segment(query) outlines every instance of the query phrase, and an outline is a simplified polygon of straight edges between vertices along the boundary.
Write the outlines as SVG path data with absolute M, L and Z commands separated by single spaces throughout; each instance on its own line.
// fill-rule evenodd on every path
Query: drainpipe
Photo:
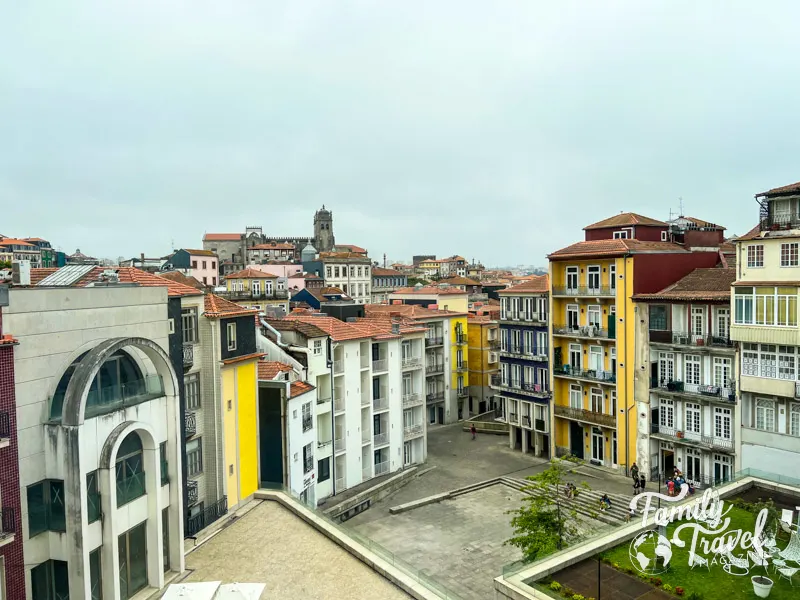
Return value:
M 339 344 L 334 344 L 329 336 L 328 340 L 329 344 L 329 354 L 328 367 L 330 375 L 331 407 L 331 441 L 332 445 L 331 466 L 332 492 L 332 496 L 336 496 L 336 468 L 335 461 L 336 457 L 335 442 L 335 408 L 334 385 L 334 352 Z
M 629 475 L 630 463 L 629 450 L 630 450 L 629 427 L 629 412 L 631 408 L 635 408 L 635 398 L 633 405 L 629 405 L 627 393 L 628 389 L 627 382 L 628 382 L 627 371 L 626 371 L 624 379 L 625 398 L 626 402 L 625 407 L 625 416 L 626 446 L 625 450 L 626 458 L 626 468 L 625 472 L 627 477 Z M 627 313 L 628 296 L 627 289 L 628 280 L 627 273 L 627 260 L 631 255 L 626 253 L 623 257 L 624 261 L 624 292 L 623 319 L 626 330 L 625 341 L 625 361 L 629 365 L 628 356 L 630 352 L 627 341 L 627 328 L 628 324 Z M 634 346 L 635 348 L 636 332 L 634 328 Z

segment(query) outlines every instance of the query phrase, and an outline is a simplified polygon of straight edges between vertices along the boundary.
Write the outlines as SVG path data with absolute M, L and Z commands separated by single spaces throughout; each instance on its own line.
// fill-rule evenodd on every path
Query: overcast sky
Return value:
M 545 254 L 582 238 L 582 226 L 624 210 L 666 219 L 683 198 L 686 214 L 722 223 L 732 233 L 744 234 L 758 218 L 754 193 L 800 180 L 800 47 L 798 2 L 708 1 L 375 0 L 353 1 L 138 0 L 134 2 L 40 0 L 2 3 L 0 25 L 0 234 L 45 237 L 62 250 L 107 257 L 166 254 L 172 247 L 200 247 L 204 231 L 243 231 L 246 225 L 262 225 L 268 235 L 311 236 L 313 212 L 323 203 L 333 210 L 336 240 L 368 247 L 371 257 L 409 258 L 414 253 L 461 254 L 488 264 L 546 264 Z

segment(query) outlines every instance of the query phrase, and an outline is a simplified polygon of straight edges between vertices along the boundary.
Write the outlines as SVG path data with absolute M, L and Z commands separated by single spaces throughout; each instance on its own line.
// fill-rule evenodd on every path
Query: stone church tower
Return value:
M 332 250 L 335 244 L 335 240 L 333 230 L 333 219 L 332 212 L 326 209 L 324 204 L 321 209 L 317 211 L 314 216 L 314 246 L 318 252 L 328 252 Z

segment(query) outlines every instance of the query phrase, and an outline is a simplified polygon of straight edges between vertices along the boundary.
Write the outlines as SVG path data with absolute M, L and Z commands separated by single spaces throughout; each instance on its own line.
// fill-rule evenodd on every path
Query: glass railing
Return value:
M 163 382 L 160 375 L 152 375 L 122 384 L 103 387 L 98 389 L 94 387 L 88 392 L 85 415 L 87 418 L 110 412 L 125 407 L 163 396 L 165 392 Z M 60 420 L 62 415 L 65 392 L 54 395 L 51 402 L 50 419 L 55 420 Z
M 145 472 L 141 471 L 124 479 L 117 479 L 117 505 L 118 507 L 128 503 L 146 494 L 145 476 Z

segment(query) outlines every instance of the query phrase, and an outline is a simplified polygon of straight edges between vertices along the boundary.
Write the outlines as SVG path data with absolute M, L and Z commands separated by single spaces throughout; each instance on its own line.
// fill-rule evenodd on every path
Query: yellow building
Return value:
M 260 270 L 256 268 L 249 267 L 239 271 L 225 276 L 225 298 L 239 305 L 263 311 L 269 306 L 281 306 L 288 314 L 288 302 L 287 279 L 274 274 Z
M 416 304 L 428 307 L 435 304 L 437 309 L 463 313 L 467 313 L 469 305 L 469 291 L 460 286 L 453 286 L 447 284 L 416 286 L 397 289 L 387 297 L 391 305 L 395 301 L 399 301 L 404 304 Z
M 697 267 L 714 267 L 719 255 L 716 248 L 702 248 L 698 251 L 670 239 L 670 229 L 666 223 L 631 213 L 623 213 L 585 227 L 585 240 L 549 254 L 552 316 L 550 326 L 553 398 L 553 441 L 557 455 L 571 454 L 603 466 L 628 469 L 637 458 L 637 413 L 649 410 L 649 370 L 642 364 L 641 373 L 635 371 L 636 352 L 647 352 L 647 328 L 639 325 L 632 296 L 637 293 L 652 293 L 663 289 Z M 645 443 L 641 452 L 650 452 Z
M 491 377 L 499 372 L 499 355 L 500 341 L 498 320 L 487 314 L 470 315 L 468 321 L 468 356 L 470 397 L 468 412 L 462 413 L 465 419 L 476 414 L 481 414 L 493 409 L 493 393 L 491 389 Z
M 258 489 L 257 378 L 257 362 L 263 354 L 257 351 L 256 343 L 255 310 L 247 309 L 213 294 L 206 294 L 204 316 L 212 322 L 211 334 L 215 337 L 219 350 L 218 361 L 220 372 L 219 412 L 222 422 L 222 447 L 221 472 L 229 509 L 249 498 Z

